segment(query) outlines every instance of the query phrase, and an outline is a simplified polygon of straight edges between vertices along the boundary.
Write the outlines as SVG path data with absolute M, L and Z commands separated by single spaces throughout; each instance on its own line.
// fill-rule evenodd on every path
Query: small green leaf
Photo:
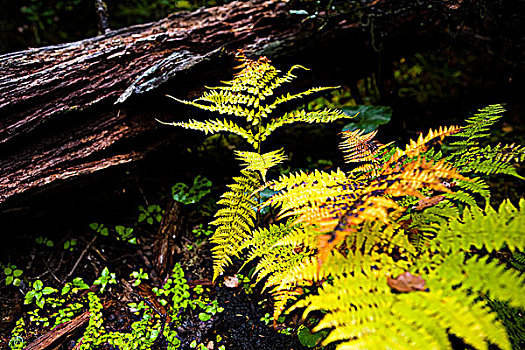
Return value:
M 31 304 L 31 301 L 32 303 L 34 296 L 34 292 L 32 291 L 30 291 L 25 295 L 24 300 L 24 304 Z
M 147 223 L 151 225 L 153 224 L 153 218 L 152 217 L 148 217 L 147 219 Z
M 316 346 L 328 333 L 326 330 L 314 333 L 311 333 L 309 329 L 303 325 L 302 324 L 299 328 L 297 335 L 300 342 L 303 346 L 309 347 L 311 348 Z
M 185 203 L 187 196 L 189 188 L 186 184 L 182 183 L 178 183 L 173 186 L 172 187 L 172 191 L 173 199 L 180 202 Z
M 62 288 L 61 292 L 61 295 L 65 295 L 66 294 L 71 290 L 71 287 L 69 283 L 68 283 Z
M 57 290 L 51 287 L 45 287 L 44 289 L 43 287 L 42 294 L 44 295 L 48 295 L 53 293 Z
M 36 290 L 41 290 L 43 288 L 43 284 L 41 280 L 37 280 L 33 282 L 33 289 Z
M 14 278 L 13 284 L 14 286 L 19 287 L 21 282 L 21 279 L 17 278 L 15 280 Z
M 197 346 L 197 342 L 198 341 L 194 340 L 190 343 L 190 348 L 195 348 Z
M 99 226 L 98 223 L 92 223 L 88 225 L 90 226 L 89 227 L 94 230 L 97 230 L 98 226 Z
M 107 228 L 103 228 L 100 232 L 100 234 L 104 236 L 108 236 L 109 232 Z
M 14 277 L 18 277 L 22 275 L 21 274 L 24 272 L 22 270 L 18 269 L 17 269 L 13 271 L 13 275 Z
M 45 303 L 45 299 L 41 298 L 42 299 L 37 299 L 35 303 L 36 303 L 36 304 L 39 308 L 43 308 L 43 307 Z
M 9 267 L 5 267 L 7 268 L 4 268 L 4 274 L 7 275 L 11 275 L 13 270 Z
M 7 285 L 11 285 L 14 279 L 13 276 L 7 276 L 5 283 Z
M 199 319 L 204 322 L 205 322 L 211 319 L 212 316 L 211 315 L 207 313 L 202 312 L 200 313 L 199 314 Z
M 139 223 L 143 221 L 147 218 L 147 215 L 145 213 L 141 213 L 139 216 L 138 221 Z
M 54 244 L 51 240 L 47 240 L 46 242 L 46 246 L 51 247 L 55 246 L 54 245 Z

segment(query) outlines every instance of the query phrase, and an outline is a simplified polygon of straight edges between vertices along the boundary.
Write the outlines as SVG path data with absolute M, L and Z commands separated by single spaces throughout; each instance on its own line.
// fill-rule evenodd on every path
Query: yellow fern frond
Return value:
M 238 159 L 245 162 L 241 165 L 245 167 L 246 170 L 256 171 L 260 172 L 264 181 L 266 181 L 266 174 L 268 169 L 282 162 L 288 158 L 284 154 L 284 149 L 274 151 L 263 154 L 252 152 L 238 151 L 234 151 Z
M 262 140 L 266 139 L 273 131 L 282 126 L 287 124 L 291 124 L 299 122 L 308 123 L 327 123 L 346 118 L 353 118 L 356 116 L 349 116 L 342 111 L 329 109 L 322 109 L 324 110 L 307 112 L 303 110 L 297 110 L 290 112 L 279 118 L 270 121 L 261 134 Z
M 277 292 L 272 295 L 274 301 L 274 305 L 273 322 L 275 328 L 277 320 L 284 310 L 286 305 L 289 301 L 293 301 L 297 299 L 298 296 L 302 294 L 302 288 L 296 288 L 291 290 L 284 290 Z
M 234 93 L 230 91 L 220 90 L 211 90 L 205 93 L 200 97 L 193 101 L 198 101 L 207 102 L 217 105 L 215 106 L 230 104 L 230 105 L 243 104 L 249 107 L 253 106 L 255 108 L 259 107 L 259 99 L 253 96 Z M 175 99 L 179 101 L 181 100 Z
M 261 189 L 269 188 L 275 191 L 280 191 L 284 189 L 289 190 L 299 186 L 304 187 L 316 184 L 320 184 L 327 187 L 336 185 L 347 179 L 347 175 L 339 169 L 329 172 L 319 171 L 317 169 L 310 173 L 302 171 L 285 175 L 281 175 L 277 180 L 267 182 Z M 273 197 L 264 204 L 267 205 L 273 202 L 275 197 Z
M 297 77 L 292 72 L 297 69 L 309 70 L 309 69 L 300 65 L 294 65 L 289 69 L 287 73 L 282 76 L 278 76 L 276 75 L 274 80 L 269 83 L 268 86 L 263 89 L 262 94 L 265 96 L 269 96 L 273 95 L 273 91 L 277 88 L 286 83 L 290 83 L 294 79 Z
M 225 120 L 215 119 L 217 120 L 208 120 L 203 122 L 195 120 L 191 120 L 187 122 L 179 122 L 167 123 L 158 121 L 163 124 L 182 127 L 186 129 L 189 129 L 202 131 L 206 134 L 212 134 L 224 131 L 239 135 L 245 139 L 251 144 L 257 143 L 256 142 L 253 135 L 251 131 L 244 128 L 231 121 Z
M 252 198 L 252 194 L 261 184 L 260 178 L 256 172 L 245 170 L 241 170 L 242 176 L 232 178 L 236 182 L 228 186 L 230 190 L 221 196 L 221 200 L 217 203 L 224 206 L 215 215 L 215 220 L 209 224 L 218 226 L 210 241 L 216 245 L 211 249 L 213 254 L 214 262 L 214 280 L 223 272 L 225 267 L 231 263 L 231 258 L 239 253 L 244 240 L 248 239 L 253 228 L 256 216 L 255 209 L 258 203 Z
M 276 98 L 274 102 L 268 106 L 273 109 L 274 108 L 278 105 L 292 100 L 295 99 L 299 99 L 305 96 L 307 96 L 321 91 L 335 89 L 337 89 L 341 86 L 338 86 L 334 87 L 319 87 L 311 88 L 307 90 L 294 94 L 287 93 Z

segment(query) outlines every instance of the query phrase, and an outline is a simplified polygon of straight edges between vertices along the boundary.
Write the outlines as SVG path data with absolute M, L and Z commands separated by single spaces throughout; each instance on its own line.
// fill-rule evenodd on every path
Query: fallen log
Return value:
M 177 130 L 159 127 L 154 118 L 167 120 L 182 119 L 181 108 L 163 96 L 168 93 L 182 97 L 193 97 L 212 79 L 228 78 L 231 69 L 233 53 L 240 48 L 249 56 L 265 55 L 275 60 L 315 65 L 314 69 L 324 67 L 323 74 L 342 84 L 363 77 L 377 68 L 377 49 L 383 50 L 390 59 L 400 53 L 405 54 L 408 46 L 414 51 L 432 43 L 427 38 L 446 34 L 448 13 L 436 11 L 440 2 L 436 2 L 432 9 L 416 1 L 393 2 L 386 0 L 371 1 L 360 9 L 325 17 L 321 14 L 312 19 L 292 11 L 289 2 L 274 0 L 234 1 L 223 6 L 173 14 L 160 21 L 106 32 L 102 35 L 76 42 L 26 50 L 0 56 L 0 204 L 53 183 L 142 159 L 149 151 L 173 140 Z M 379 74 L 381 90 L 392 94 L 392 69 L 382 66 Z M 380 38 L 387 32 L 388 44 L 381 47 Z M 455 12 L 463 2 L 454 2 Z M 439 6 L 452 8 L 448 1 Z M 365 18 L 369 25 L 362 25 Z
M 149 141 L 136 139 L 159 128 L 153 119 L 160 115 L 132 113 L 132 101 L 137 95 L 152 91 L 169 80 L 179 93 L 187 93 L 201 86 L 212 62 L 216 66 L 226 67 L 231 63 L 228 54 L 240 48 L 253 55 L 268 54 L 274 56 L 298 46 L 304 50 L 307 37 L 315 32 L 315 26 L 310 23 L 301 24 L 302 18 L 290 16 L 285 3 L 271 0 L 248 2 L 234 2 L 224 6 L 174 14 L 158 22 L 124 28 L 78 42 L 21 51 L 0 56 L 0 203 L 14 195 L 58 181 L 140 159 L 159 137 L 148 135 Z M 199 67 L 207 64 L 208 68 L 199 73 Z

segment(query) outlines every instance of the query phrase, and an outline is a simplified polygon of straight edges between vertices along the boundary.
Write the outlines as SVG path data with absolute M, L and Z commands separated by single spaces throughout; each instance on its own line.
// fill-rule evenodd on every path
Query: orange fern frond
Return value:
M 377 130 L 366 134 L 364 134 L 364 130 L 358 130 L 352 131 L 346 131 L 342 132 L 343 141 L 340 144 L 340 149 L 346 154 L 344 158 L 347 163 L 352 162 L 366 162 L 374 160 L 374 159 L 382 145 L 377 141 L 373 139 L 377 133 Z
M 351 173 L 363 173 L 363 178 L 370 178 L 377 175 L 377 171 L 380 166 L 380 158 L 381 152 L 389 145 L 384 145 L 373 139 L 377 133 L 377 130 L 366 134 L 364 134 L 365 130 L 357 130 L 353 131 L 346 131 L 342 132 L 343 141 L 340 143 L 339 147 L 345 154 L 344 158 L 346 163 L 366 163 L 352 170 Z
M 426 151 L 431 145 L 444 139 L 444 137 L 460 132 L 462 128 L 458 126 L 441 127 L 441 125 L 438 130 L 434 130 L 430 129 L 429 133 L 424 137 L 422 132 L 416 141 L 412 140 L 406 145 L 405 150 L 398 149 L 394 155 L 390 159 L 387 164 L 396 162 L 402 158 L 410 158 L 415 157 Z

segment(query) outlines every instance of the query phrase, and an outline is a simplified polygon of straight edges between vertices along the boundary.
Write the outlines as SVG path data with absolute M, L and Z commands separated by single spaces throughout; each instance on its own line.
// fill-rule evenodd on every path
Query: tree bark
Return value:
M 231 63 L 229 54 L 241 48 L 249 55 L 267 54 L 274 56 L 297 47 L 304 49 L 307 37 L 316 33 L 313 23 L 301 23 L 302 18 L 288 15 L 287 5 L 282 1 L 258 0 L 251 2 L 234 2 L 224 6 L 174 14 L 161 21 L 108 32 L 103 35 L 77 42 L 16 52 L 0 56 L 0 203 L 11 197 L 53 182 L 138 160 L 160 140 L 166 140 L 169 135 L 164 131 L 159 132 L 155 117 L 162 117 L 162 112 L 154 108 L 152 113 L 136 113 L 131 109 L 136 107 L 137 95 L 153 91 L 169 80 L 175 92 L 185 94 L 201 87 L 206 82 L 202 77 L 209 73 L 211 67 L 225 67 Z M 173 113 L 164 111 L 164 118 L 173 120 Z M 148 133 L 148 141 L 140 138 Z M 200 66 L 207 66 L 200 72 Z
M 389 33 L 390 56 L 394 57 L 411 45 L 413 50 L 429 44 L 428 37 L 437 35 L 431 28 L 446 16 L 435 16 L 435 6 L 432 11 L 415 1 L 405 0 L 403 9 L 387 0 L 373 1 L 362 10 L 376 13 L 394 13 L 398 20 L 385 21 L 382 28 L 375 18 L 373 27 L 363 26 L 365 16 L 356 21 L 356 12 L 341 13 L 325 21 L 320 13 L 316 20 L 291 12 L 289 2 L 272 0 L 236 1 L 217 7 L 173 14 L 161 21 L 107 32 L 103 35 L 77 42 L 27 50 L 0 56 L 0 204 L 11 198 L 59 181 L 141 159 L 159 144 L 169 142 L 177 130 L 159 126 L 153 119 L 160 118 L 165 120 L 186 119 L 180 116 L 180 107 L 164 97 L 166 92 L 182 97 L 195 97 L 213 79 L 227 78 L 230 70 L 232 53 L 241 48 L 249 56 L 265 55 L 273 59 L 307 65 L 315 61 L 313 69 L 320 67 L 339 84 L 352 83 L 341 81 L 342 76 L 349 80 L 363 77 L 375 68 L 377 40 L 385 33 Z

